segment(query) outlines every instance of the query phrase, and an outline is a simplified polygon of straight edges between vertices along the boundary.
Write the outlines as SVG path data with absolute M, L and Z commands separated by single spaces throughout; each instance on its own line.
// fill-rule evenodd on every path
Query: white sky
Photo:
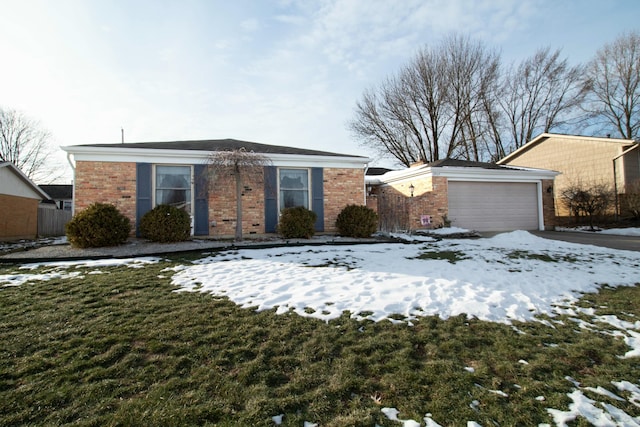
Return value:
M 375 157 L 375 153 L 358 145 L 345 127 L 364 89 L 374 87 L 408 61 L 420 47 L 452 31 L 462 32 L 502 51 L 505 63 L 531 56 L 538 47 L 560 48 L 573 63 L 588 61 L 596 50 L 625 31 L 638 29 L 640 2 L 633 0 L 413 0 L 391 1 L 367 0 L 322 1 L 286 0 L 275 1 L 249 0 L 169 1 L 161 0 L 0 0 L 0 107 L 17 109 L 36 119 L 53 134 L 55 145 L 120 142 L 122 126 L 127 142 L 230 138 Z M 57 149 L 56 160 L 67 165 L 63 151 Z M 391 166 L 393 162 L 376 160 L 373 165 Z

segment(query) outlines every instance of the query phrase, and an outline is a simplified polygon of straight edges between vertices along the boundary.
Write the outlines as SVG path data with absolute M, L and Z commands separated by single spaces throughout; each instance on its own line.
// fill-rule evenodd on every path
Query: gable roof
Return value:
M 509 162 L 538 145 L 549 138 L 556 137 L 568 139 L 591 140 L 601 142 L 606 142 L 623 146 L 631 145 L 638 142 L 631 139 L 624 139 L 604 137 L 586 136 L 573 135 L 549 133 L 542 133 L 524 145 L 498 161 L 497 164 L 501 165 Z
M 18 181 L 24 183 L 25 187 L 30 194 L 35 197 L 30 198 L 38 198 L 42 200 L 46 200 L 50 198 L 49 195 L 34 183 L 19 169 L 11 162 L 6 161 L 4 162 L 0 162 L 0 170 L 8 171 L 16 177 Z M 1 194 L 20 195 L 18 189 L 14 189 L 10 192 Z

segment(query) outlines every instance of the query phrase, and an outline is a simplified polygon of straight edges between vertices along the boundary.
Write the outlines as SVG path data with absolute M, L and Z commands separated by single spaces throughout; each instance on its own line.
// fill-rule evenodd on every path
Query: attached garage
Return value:
M 407 169 L 388 172 L 383 175 L 366 177 L 369 206 L 377 206 L 382 231 L 410 231 L 440 227 L 448 223 L 452 226 L 479 231 L 542 230 L 553 227 L 555 216 L 553 197 L 553 184 L 557 172 L 548 170 L 505 166 L 487 163 L 450 159 L 445 159 L 427 164 L 417 165 Z
M 538 185 L 534 183 L 453 181 L 448 180 L 448 218 L 459 227 L 481 231 L 532 230 L 539 230 L 538 193 Z

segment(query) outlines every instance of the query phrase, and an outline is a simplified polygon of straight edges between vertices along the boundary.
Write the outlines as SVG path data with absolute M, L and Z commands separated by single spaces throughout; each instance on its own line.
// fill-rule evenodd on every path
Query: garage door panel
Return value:
M 503 231 L 520 229 L 527 230 L 538 230 L 538 192 L 536 183 L 493 183 L 487 182 L 449 181 L 448 186 L 449 210 L 449 218 L 454 226 L 481 231 Z

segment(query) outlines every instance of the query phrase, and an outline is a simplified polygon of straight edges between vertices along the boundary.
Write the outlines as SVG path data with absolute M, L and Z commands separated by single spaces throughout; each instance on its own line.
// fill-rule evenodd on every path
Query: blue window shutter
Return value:
M 140 237 L 139 224 L 142 216 L 152 209 L 152 165 L 148 163 L 138 163 L 136 171 L 136 236 Z
M 194 165 L 194 189 L 195 193 L 194 197 L 195 201 L 194 214 L 194 235 L 199 236 L 204 236 L 209 235 L 208 199 L 208 190 L 207 165 Z
M 312 184 L 312 203 L 311 210 L 316 213 L 317 217 L 315 225 L 315 231 L 324 232 L 324 206 L 323 183 L 323 168 L 312 168 L 311 172 L 312 172 L 311 180 Z
M 270 233 L 275 233 L 277 225 L 278 219 L 277 190 L 277 168 L 274 166 L 264 166 L 264 177 L 265 213 L 265 232 Z

